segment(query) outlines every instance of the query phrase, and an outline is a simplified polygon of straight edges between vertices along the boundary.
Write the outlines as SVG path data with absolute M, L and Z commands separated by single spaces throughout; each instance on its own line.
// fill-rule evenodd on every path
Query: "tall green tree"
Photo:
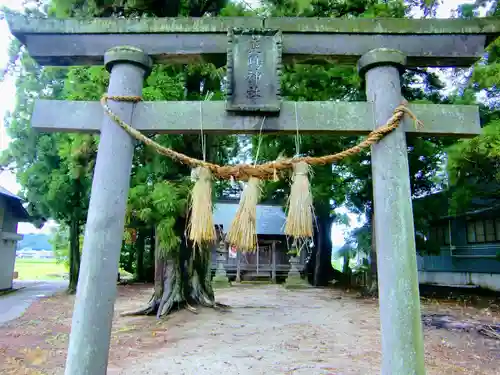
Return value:
M 12 139 L 7 151 L 2 154 L 2 164 L 10 165 L 22 187 L 21 193 L 30 204 L 31 215 L 47 218 L 51 217 L 69 227 L 70 253 L 69 251 L 70 269 L 69 292 L 75 292 L 79 273 L 80 253 L 79 239 L 86 216 L 95 149 L 95 143 L 93 137 L 62 134 L 42 134 L 31 129 L 30 123 L 34 102 L 38 98 L 48 98 L 57 99 L 65 96 L 65 82 L 67 78 L 67 71 L 63 69 L 46 68 L 40 67 L 17 41 L 13 41 L 9 50 L 10 60 L 4 74 L 14 74 L 16 81 L 16 101 L 14 111 L 6 114 L 5 121 L 8 134 Z M 43 8 L 38 15 L 43 14 Z
M 408 139 L 411 188 L 413 197 L 417 198 L 439 191 L 448 190 L 444 198 L 451 196 L 452 207 L 449 215 L 460 210 L 467 210 L 472 197 L 482 197 L 493 198 L 498 189 L 498 181 L 496 174 L 498 160 L 495 160 L 495 154 L 498 114 L 498 74 L 498 40 L 491 44 L 485 57 L 474 66 L 470 73 L 458 71 L 454 76 L 470 81 L 465 89 L 456 90 L 452 95 L 444 95 L 440 90 L 443 86 L 435 75 L 421 69 L 408 72 L 403 76 L 403 93 L 406 99 L 413 101 L 458 104 L 475 104 L 479 93 L 486 98 L 486 104 L 480 104 L 481 123 L 484 127 L 482 135 L 471 140 L 461 141 L 454 139 L 440 139 L 430 138 Z M 414 217 L 416 233 L 417 251 L 425 253 L 434 253 L 438 248 L 426 238 L 430 224 L 438 213 L 437 207 L 448 202 L 437 202 L 433 199 L 426 199 L 427 204 L 414 205 Z M 349 197 L 350 208 L 367 207 L 357 212 L 372 213 L 371 187 L 366 184 L 358 184 L 358 178 L 353 178 L 354 185 L 361 188 L 360 194 Z M 486 6 L 489 10 L 489 17 L 498 14 L 498 2 L 481 2 L 459 6 L 458 16 L 466 18 L 478 16 L 477 6 Z M 364 249 L 368 243 L 366 235 L 370 235 L 373 225 L 367 225 L 351 233 Z M 438 3 L 416 2 L 411 5 L 420 7 L 424 12 L 424 16 L 434 16 Z M 424 88 L 415 85 L 417 78 L 424 83 Z M 446 174 L 442 166 L 447 164 Z M 375 239 L 371 238 L 372 246 Z M 367 163 L 357 163 L 361 166 Z
M 52 230 L 51 237 L 49 241 L 53 248 L 57 264 L 58 263 L 62 263 L 69 270 L 71 265 L 70 262 L 70 231 L 68 226 L 64 223 L 59 223 L 59 225 Z M 79 245 L 81 251 L 83 242 L 83 235 L 81 235 L 79 239 Z
M 468 84 L 464 89 L 455 93 L 454 102 L 462 104 L 474 104 L 480 98 L 480 117 L 483 128 L 481 134 L 475 138 L 461 141 L 448 149 L 448 157 L 447 170 L 449 175 L 450 191 L 453 212 L 468 211 L 473 198 L 479 198 L 489 202 L 493 205 L 500 204 L 500 50 L 500 38 L 496 38 L 488 47 L 485 56 L 473 66 L 472 71 L 468 78 Z M 500 7 L 498 1 L 479 1 L 474 4 L 465 4 L 460 7 L 458 16 L 468 18 L 477 16 L 479 6 L 488 9 L 487 15 L 491 17 L 500 17 Z
M 149 279 L 148 265 L 153 261 L 155 290 L 149 305 L 139 313 L 163 315 L 168 313 L 171 308 L 188 304 L 214 305 L 214 298 L 210 283 L 211 271 L 210 249 L 194 252 L 185 235 L 188 195 L 191 184 L 189 177 L 191 173 L 190 168 L 158 155 L 151 149 L 137 144 L 133 161 L 131 187 L 127 212 L 127 229 L 136 234 L 126 246 L 127 262 L 132 263 L 137 279 Z M 191 2 L 158 2 L 128 1 L 117 3 L 63 1 L 54 0 L 51 5 L 51 12 L 60 17 L 133 17 L 137 16 L 146 17 L 219 15 L 245 15 L 244 7 L 233 4 L 225 7 L 225 1 Z M 223 96 L 220 89 L 223 71 L 210 64 L 196 64 L 187 66 L 171 65 L 156 65 L 145 83 L 143 94 L 144 100 L 220 100 Z M 96 81 L 88 78 L 91 69 L 97 69 L 106 74 L 102 68 L 74 68 L 72 83 L 75 93 L 84 93 L 79 99 L 87 99 L 91 96 L 99 97 L 104 91 L 107 84 L 100 75 Z M 197 158 L 203 158 L 200 135 L 150 135 L 158 143 Z M 236 146 L 235 137 L 206 137 L 206 160 L 223 163 L 235 155 Z M 220 191 L 225 184 L 216 184 L 216 191 Z M 85 91 L 81 88 L 86 86 L 90 86 Z
M 332 167 L 315 168 L 311 181 L 316 211 L 318 232 L 316 236 L 317 241 L 308 265 L 309 272 L 314 275 L 311 279 L 315 285 L 325 285 L 333 276 L 330 260 L 331 252 L 330 232 L 332 224 L 336 219 L 335 209 L 344 205 L 356 213 L 365 216 L 368 222 L 361 229 L 354 232 L 363 244 L 371 243 L 372 289 L 376 291 L 376 251 L 372 234 L 362 232 L 373 231 L 374 225 L 370 151 L 365 151 Z M 283 73 L 282 93 L 289 100 L 334 100 L 353 101 L 366 100 L 360 77 L 354 67 L 327 63 L 313 66 L 301 64 L 286 66 Z M 387 1 L 370 0 L 366 1 L 348 1 L 314 0 L 308 3 L 289 0 L 273 0 L 267 2 L 271 14 L 278 16 L 299 16 L 344 18 L 361 17 L 407 17 L 410 9 L 408 5 L 428 7 L 427 13 L 431 16 L 434 11 L 434 4 L 409 4 L 399 0 Z M 424 138 L 408 139 L 408 150 L 412 195 L 419 196 L 437 188 L 441 181 L 435 177 L 443 158 L 443 150 L 451 141 L 428 137 Z M 439 91 L 444 87 L 436 75 L 425 69 L 408 70 L 403 77 L 402 93 L 406 100 L 437 103 L 446 101 Z M 300 153 L 316 156 L 335 153 L 351 146 L 360 141 L 358 137 L 318 136 L 301 135 Z M 267 160 L 273 159 L 282 154 L 292 156 L 297 153 L 295 137 L 276 137 L 266 136 L 265 149 L 260 151 L 263 158 Z M 281 184 L 278 191 L 283 199 L 288 195 L 288 181 Z M 274 190 L 276 186 L 272 185 L 269 190 Z

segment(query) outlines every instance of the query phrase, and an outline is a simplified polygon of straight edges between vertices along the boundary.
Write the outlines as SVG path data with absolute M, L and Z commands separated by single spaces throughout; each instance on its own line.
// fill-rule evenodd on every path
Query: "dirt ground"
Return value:
M 380 373 L 380 338 L 377 301 L 358 298 L 353 294 L 331 289 L 286 290 L 279 286 L 240 286 L 218 291 L 217 300 L 232 306 L 231 311 L 225 312 L 203 309 L 197 314 L 187 311 L 181 311 L 161 320 L 151 317 L 120 317 L 119 313 L 143 306 L 150 296 L 150 285 L 120 286 L 113 329 L 108 374 L 173 374 L 177 375 L 236 374 L 278 374 L 341 375 L 354 374 L 367 375 Z M 62 294 L 35 302 L 22 317 L 0 328 L 0 374 L 62 374 L 69 337 L 73 297 Z M 498 374 L 500 360 L 500 341 L 485 338 L 475 334 L 425 327 L 426 368 L 428 374 L 450 375 L 455 374 L 480 375 Z M 423 302 L 423 311 L 445 313 L 460 319 L 476 319 L 491 323 L 500 323 L 500 312 L 435 300 Z

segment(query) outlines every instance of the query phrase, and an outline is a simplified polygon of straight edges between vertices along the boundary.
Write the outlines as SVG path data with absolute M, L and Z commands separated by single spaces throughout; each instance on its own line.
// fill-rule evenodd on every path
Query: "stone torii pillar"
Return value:
M 377 255 L 379 297 L 382 346 L 382 375 L 425 375 L 423 338 L 421 318 L 413 215 L 412 208 L 406 135 L 402 128 L 398 128 L 372 147 L 371 156 L 375 220 L 375 236 Z M 367 101 L 373 104 L 374 128 L 382 126 L 391 115 L 394 108 L 402 102 L 400 74 L 407 59 L 400 51 L 385 49 L 375 49 L 362 56 L 358 63 L 360 75 L 366 80 Z
M 106 374 L 107 369 L 110 339 L 116 294 L 116 275 L 118 271 L 120 251 L 123 237 L 125 213 L 130 181 L 130 175 L 135 141 L 110 118 L 104 117 L 102 122 L 100 139 L 92 185 L 92 191 L 85 230 L 83 250 L 72 324 L 65 375 L 95 375 Z M 141 96 L 144 78 L 150 72 L 152 61 L 141 49 L 126 46 L 109 49 L 105 55 L 105 65 L 110 73 L 108 95 Z M 135 104 L 122 102 L 114 102 L 110 100 L 109 105 L 120 117 L 130 122 Z

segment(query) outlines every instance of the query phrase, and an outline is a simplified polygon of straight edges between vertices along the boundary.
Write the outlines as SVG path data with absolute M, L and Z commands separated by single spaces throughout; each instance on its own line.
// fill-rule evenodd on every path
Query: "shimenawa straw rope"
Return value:
M 121 127 L 130 135 L 140 141 L 153 148 L 159 153 L 194 168 L 198 166 L 204 167 L 210 170 L 213 176 L 223 179 L 229 179 L 233 178 L 243 180 L 249 180 L 250 177 L 255 177 L 262 180 L 275 179 L 277 172 L 292 169 L 294 164 L 304 162 L 310 166 L 332 164 L 352 155 L 356 154 L 376 143 L 389 133 L 398 127 L 405 114 L 412 118 L 417 129 L 420 129 L 423 125 L 407 107 L 406 101 L 397 107 L 385 125 L 373 131 L 361 142 L 357 145 L 335 154 L 316 157 L 304 156 L 278 160 L 257 165 L 246 164 L 228 165 L 223 166 L 193 158 L 161 145 L 141 133 L 123 121 L 111 110 L 107 104 L 108 100 L 130 102 L 140 102 L 143 98 L 136 96 L 113 96 L 103 95 L 101 99 L 101 103 L 106 113 Z

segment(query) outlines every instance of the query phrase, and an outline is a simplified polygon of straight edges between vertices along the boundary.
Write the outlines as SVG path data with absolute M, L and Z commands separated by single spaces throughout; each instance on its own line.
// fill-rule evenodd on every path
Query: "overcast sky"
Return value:
M 0 117 L 3 119 L 6 112 L 14 108 L 15 92 L 15 86 L 12 78 L 8 78 L 0 84 L 0 91 L 2 94 L 2 100 L 0 100 Z M 0 67 L 4 67 L 7 62 L 8 58 L 7 50 L 12 37 L 5 21 L 0 19 Z M 468 3 L 473 3 L 473 1 L 467 0 L 444 0 L 438 10 L 438 18 L 444 18 L 449 17 L 452 11 L 456 9 L 459 4 Z M 8 172 L 0 173 L 0 185 L 13 193 L 18 193 L 20 187 L 17 183 L 14 175 Z M 343 237 L 344 227 L 337 226 L 333 231 L 333 239 L 334 245 L 339 246 L 344 242 Z M 9 140 L 6 134 L 3 121 L 0 121 L 0 151 L 8 147 Z M 9 7 L 10 9 L 21 10 L 23 1 L 19 0 L 0 0 L 0 5 Z M 19 233 L 40 233 L 30 224 L 20 223 L 19 228 Z M 46 225 L 42 231 L 47 233 L 51 228 Z M 257 4 L 257 0 L 246 1 L 251 4 Z M 350 215 L 352 220 L 356 221 L 355 217 Z M 418 18 L 418 12 L 414 15 Z

